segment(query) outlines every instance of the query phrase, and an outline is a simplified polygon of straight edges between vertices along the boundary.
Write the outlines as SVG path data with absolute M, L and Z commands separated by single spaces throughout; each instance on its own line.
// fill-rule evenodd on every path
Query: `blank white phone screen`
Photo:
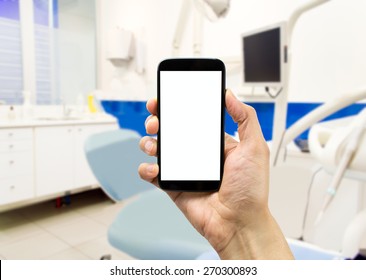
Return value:
M 160 154 L 161 180 L 182 181 L 215 181 L 220 180 L 220 157 L 221 125 L 221 105 L 222 71 L 160 71 Z

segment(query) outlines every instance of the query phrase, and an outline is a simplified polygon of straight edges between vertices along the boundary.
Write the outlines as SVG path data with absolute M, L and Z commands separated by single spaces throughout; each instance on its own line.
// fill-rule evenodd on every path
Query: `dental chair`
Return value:
M 331 100 L 306 115 L 286 130 L 279 150 L 274 152 L 279 162 L 285 162 L 287 145 L 305 130 L 311 127 L 309 135 L 309 142 L 310 152 L 314 158 L 318 161 L 324 170 L 333 177 L 329 190 L 335 194 L 335 190 L 338 186 L 341 178 L 348 178 L 364 182 L 366 181 L 366 165 L 364 159 L 366 152 L 366 108 L 356 116 L 325 122 L 318 122 L 341 109 L 366 98 L 366 89 L 361 89 Z M 327 252 L 331 258 L 333 253 L 335 259 L 344 258 L 352 259 L 358 254 L 361 242 L 366 233 L 366 209 L 359 209 L 359 211 L 352 220 L 350 220 L 343 236 L 342 249 L 338 252 Z M 294 243 L 301 254 L 302 249 L 309 246 L 306 242 L 295 241 Z M 305 250 L 306 255 L 311 258 L 312 252 L 316 255 L 320 248 L 313 247 L 309 247 L 310 250 Z M 318 218 L 322 218 L 322 215 L 330 201 L 325 201 L 325 205 Z M 285 167 L 281 172 L 286 172 Z
M 127 205 L 123 207 L 111 225 L 108 230 L 108 239 L 111 245 L 137 259 L 218 259 L 217 254 L 203 237 L 195 230 L 165 193 L 140 179 L 137 170 L 140 163 L 145 162 L 152 162 L 152 158 L 141 152 L 138 146 L 140 136 L 135 131 L 123 130 L 110 131 L 90 136 L 85 143 L 85 152 L 90 166 L 105 193 L 114 201 L 119 201 L 129 199 Z M 304 242 L 288 239 L 289 245 L 296 259 L 339 259 L 353 255 L 356 247 L 352 247 L 352 251 L 350 254 L 348 247 L 340 253 L 325 250 Z M 354 238 L 355 228 L 351 226 L 345 241 Z M 357 220 L 363 220 L 364 216 L 358 216 Z M 357 234 L 365 230 L 357 228 Z M 305 129 L 303 125 L 300 132 Z
M 140 163 L 145 162 L 154 162 L 153 158 L 146 155 L 139 149 L 140 134 L 130 130 L 120 129 L 120 130 L 104 132 L 90 136 L 85 143 L 85 151 L 88 162 L 103 191 L 114 201 L 120 201 L 129 199 L 108 229 L 108 239 L 111 245 L 137 259 L 156 259 L 160 260 L 179 259 L 195 259 L 204 252 L 210 250 L 211 246 L 191 225 L 165 192 L 140 179 L 137 171 Z

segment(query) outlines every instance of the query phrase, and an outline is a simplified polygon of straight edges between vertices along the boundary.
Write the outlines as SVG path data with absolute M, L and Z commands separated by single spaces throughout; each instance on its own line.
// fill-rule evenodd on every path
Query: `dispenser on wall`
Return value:
M 127 30 L 123 29 L 117 26 L 116 28 L 109 30 L 107 34 L 107 45 L 106 58 L 112 62 L 117 64 L 130 61 L 133 56 L 133 44 L 134 42 L 133 33 Z

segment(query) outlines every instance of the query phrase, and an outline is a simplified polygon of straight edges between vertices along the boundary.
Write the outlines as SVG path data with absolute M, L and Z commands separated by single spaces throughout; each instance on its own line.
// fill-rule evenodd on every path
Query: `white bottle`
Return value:
M 24 119 L 28 119 L 33 117 L 33 110 L 31 102 L 31 92 L 27 91 L 23 91 L 23 95 L 24 99 L 22 109 L 22 114 Z
M 13 106 L 10 106 L 8 114 L 8 120 L 11 121 L 15 120 L 16 118 L 16 113 Z

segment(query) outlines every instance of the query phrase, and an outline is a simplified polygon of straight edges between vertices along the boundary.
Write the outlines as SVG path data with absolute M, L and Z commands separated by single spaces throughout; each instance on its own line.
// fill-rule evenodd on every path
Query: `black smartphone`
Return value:
M 225 73 L 225 66 L 223 62 L 217 59 L 170 59 L 162 61 L 158 67 L 158 115 L 159 121 L 158 144 L 158 162 L 159 168 L 158 183 L 163 190 L 199 192 L 216 191 L 220 188 L 223 174 L 224 146 Z

